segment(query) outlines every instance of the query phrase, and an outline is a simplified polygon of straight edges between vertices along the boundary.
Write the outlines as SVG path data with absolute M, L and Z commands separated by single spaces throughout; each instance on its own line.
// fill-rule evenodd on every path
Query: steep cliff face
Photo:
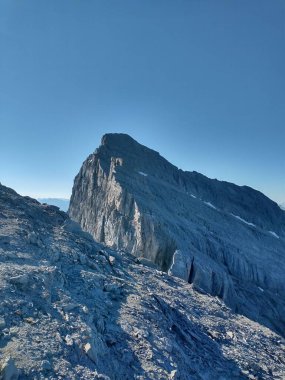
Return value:
M 246 186 L 242 187 L 229 183 L 210 179 L 196 172 L 182 172 L 163 158 L 156 152 L 141 145 L 126 134 L 109 134 L 104 136 L 100 147 L 87 158 L 75 180 L 68 214 L 81 224 L 82 228 L 92 234 L 95 239 L 113 248 L 121 248 L 137 256 L 144 256 L 157 264 L 164 270 L 191 283 L 196 287 L 221 298 L 235 310 L 263 323 L 279 332 L 285 331 L 285 285 L 284 281 L 285 263 L 285 213 L 276 204 L 261 193 Z

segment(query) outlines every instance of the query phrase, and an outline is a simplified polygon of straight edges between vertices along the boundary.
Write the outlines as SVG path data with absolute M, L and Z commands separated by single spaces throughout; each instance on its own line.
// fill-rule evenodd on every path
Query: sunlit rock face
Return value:
M 191 283 L 197 288 L 221 298 L 236 311 L 262 323 L 279 332 L 284 331 L 285 323 L 285 212 L 275 203 L 261 193 L 247 186 L 242 187 L 226 182 L 210 179 L 196 172 L 184 172 L 167 161 L 156 152 L 138 143 L 126 134 L 106 134 L 102 139 L 100 147 L 87 158 L 75 179 L 69 210 L 69 215 L 97 240 L 112 248 L 123 249 L 137 256 L 150 259 L 164 270 Z

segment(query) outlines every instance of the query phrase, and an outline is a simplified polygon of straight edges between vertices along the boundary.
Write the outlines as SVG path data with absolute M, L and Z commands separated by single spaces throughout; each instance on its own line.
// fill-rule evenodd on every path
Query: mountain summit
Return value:
M 126 134 L 105 134 L 102 139 L 100 147 L 87 158 L 75 179 L 69 210 L 69 215 L 97 240 L 110 247 L 127 251 L 136 256 L 150 259 L 162 269 L 193 284 L 194 287 L 221 298 L 234 310 L 262 323 L 280 333 L 284 332 L 285 322 L 285 285 L 284 281 L 285 263 L 285 214 L 277 204 L 258 191 L 246 186 L 238 186 L 231 183 L 210 179 L 199 173 L 183 171 L 174 166 L 156 152 L 140 144 Z

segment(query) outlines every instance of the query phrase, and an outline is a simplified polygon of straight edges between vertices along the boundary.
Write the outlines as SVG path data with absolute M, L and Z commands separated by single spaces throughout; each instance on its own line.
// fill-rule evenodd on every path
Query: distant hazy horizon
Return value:
M 37 200 L 41 203 L 45 203 L 51 205 L 57 206 L 58 207 L 62 210 L 66 212 L 67 212 L 69 205 L 70 198 L 51 198 L 47 197 L 49 198 L 37 198 Z
M 209 177 L 255 188 L 280 204 L 285 202 L 285 106 L 285 4 L 283 0 L 228 1 L 224 0 L 186 1 L 175 2 L 168 0 L 149 1 L 123 0 L 96 1 L 88 0 L 81 2 L 70 0 L 40 2 L 36 0 L 2 0 L 0 6 L 0 181 L 20 193 L 37 198 L 69 198 L 75 176 L 84 160 L 99 145 L 102 135 L 109 132 L 126 132 L 141 143 L 155 150 L 172 163 L 183 170 L 196 171 Z

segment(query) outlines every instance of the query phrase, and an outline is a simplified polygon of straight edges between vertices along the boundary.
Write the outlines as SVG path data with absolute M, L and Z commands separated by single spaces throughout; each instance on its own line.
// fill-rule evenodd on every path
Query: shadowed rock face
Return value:
M 108 134 L 103 137 L 100 147 L 86 159 L 75 180 L 68 214 L 97 240 L 113 248 L 122 248 L 137 256 L 142 256 L 155 262 L 162 269 L 193 284 L 197 288 L 218 296 L 236 311 L 262 323 L 282 334 L 285 326 L 285 212 L 275 203 L 261 193 L 246 186 L 241 187 L 227 182 L 210 179 L 196 172 L 184 172 L 171 164 L 156 152 L 141 145 L 126 134 Z

